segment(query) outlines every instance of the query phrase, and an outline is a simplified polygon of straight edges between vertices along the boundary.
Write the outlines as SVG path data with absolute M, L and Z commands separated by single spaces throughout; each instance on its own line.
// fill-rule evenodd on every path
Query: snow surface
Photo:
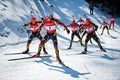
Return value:
M 93 41 L 94 45 L 93 45 L 89 43 L 88 46 L 88 54 L 84 55 L 76 55 L 76 54 L 81 52 L 85 49 L 78 42 L 74 42 L 72 48 L 73 49 L 67 50 L 65 49 L 68 48 L 70 40 L 71 35 L 66 33 L 61 26 L 58 25 L 56 26 L 57 30 L 59 48 L 60 52 L 60 56 L 62 60 L 66 65 L 70 67 L 71 68 L 67 68 L 61 65 L 57 62 L 56 61 L 55 54 L 52 42 L 51 40 L 46 43 L 46 47 L 49 54 L 53 55 L 53 57 L 47 58 L 28 59 L 24 60 L 12 61 L 6 61 L 9 59 L 23 57 L 30 56 L 36 53 L 16 55 L 4 55 L 16 52 L 20 52 L 24 51 L 26 47 L 27 37 L 28 37 L 27 32 L 23 33 L 17 29 L 20 29 L 24 23 L 26 23 L 30 21 L 31 16 L 30 12 L 33 11 L 33 15 L 39 19 L 43 16 L 48 12 L 52 12 L 49 6 L 52 4 L 54 6 L 53 11 L 54 9 L 53 14 L 55 18 L 59 18 L 58 19 L 66 24 L 70 24 L 73 15 L 75 19 L 79 19 L 79 17 L 82 17 L 85 21 L 85 18 L 84 13 L 88 17 L 99 26 L 103 20 L 109 21 L 106 17 L 110 15 L 104 13 L 100 11 L 96 8 L 94 10 L 94 15 L 90 16 L 89 13 L 88 4 L 83 0 L 45 0 L 45 2 L 44 2 L 37 0 L 1 0 L 0 3 L 0 33 L 4 35 L 7 31 L 11 33 L 7 36 L 9 37 L 4 37 L 0 36 L 0 68 L 0 80 L 120 80 L 120 63 L 120 30 L 120 19 L 118 18 L 115 19 L 115 31 L 111 30 L 110 31 L 110 35 L 107 35 L 106 29 L 104 32 L 104 35 L 100 35 L 102 29 L 98 29 L 97 34 L 99 36 L 102 46 L 107 50 L 106 54 L 105 52 L 100 52 L 98 51 L 99 49 L 96 43 Z M 31 43 L 30 47 L 30 51 L 33 52 L 37 52 L 38 44 L 39 46 L 40 41 L 36 39 Z M 44 28 L 41 33 L 44 37 Z M 79 40 L 75 36 L 75 41 Z

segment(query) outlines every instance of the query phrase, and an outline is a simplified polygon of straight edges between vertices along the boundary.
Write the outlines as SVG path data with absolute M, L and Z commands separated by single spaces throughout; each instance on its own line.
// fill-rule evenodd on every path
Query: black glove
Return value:
M 70 32 L 71 31 L 67 29 L 67 33 L 69 34 Z
M 27 26 L 27 24 L 24 24 L 23 27 Z
M 43 20 L 43 18 L 40 19 Z
M 95 27 L 95 31 L 97 31 L 98 27 Z

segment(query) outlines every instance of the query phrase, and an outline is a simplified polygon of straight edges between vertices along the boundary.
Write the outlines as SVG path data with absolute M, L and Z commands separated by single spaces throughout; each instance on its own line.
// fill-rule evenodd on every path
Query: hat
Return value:
M 32 22 L 36 21 L 36 19 L 37 18 L 33 17 L 31 19 Z
M 72 23 L 75 23 L 75 20 L 73 18 Z
M 90 18 L 86 18 L 86 23 L 90 22 Z

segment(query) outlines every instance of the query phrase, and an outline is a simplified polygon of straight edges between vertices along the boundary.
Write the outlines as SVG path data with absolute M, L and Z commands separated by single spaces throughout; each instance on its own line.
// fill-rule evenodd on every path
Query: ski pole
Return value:
M 74 15 L 72 17 L 74 20 Z
M 31 11 L 30 13 L 31 15 L 31 19 L 33 16 L 33 11 Z
M 20 35 L 17 41 L 18 42 L 19 42 L 22 36 L 22 33 L 25 33 L 25 28 L 21 28 L 20 30 L 18 27 L 18 29 L 20 33 Z
M 85 18 L 87 18 L 86 14 L 83 14 Z
M 43 18 L 40 14 L 40 12 L 36 10 L 34 11 L 40 16 L 38 17 Z
M 51 17 L 53 17 L 53 5 L 51 3 L 50 7 L 52 15 Z

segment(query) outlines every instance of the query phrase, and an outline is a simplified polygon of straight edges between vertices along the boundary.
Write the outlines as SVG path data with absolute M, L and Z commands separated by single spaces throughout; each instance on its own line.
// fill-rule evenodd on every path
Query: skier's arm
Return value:
M 93 30 L 97 31 L 98 27 L 97 25 L 91 22 L 95 29 Z
M 85 24 L 84 24 L 79 28 L 79 32 L 83 29 L 85 29 Z
M 23 27 L 30 26 L 30 23 L 27 23 L 23 25 Z
M 68 34 L 70 33 L 70 32 L 65 24 L 57 20 L 55 20 L 56 23 L 64 27 Z
M 72 25 L 70 24 L 68 25 L 66 25 L 66 27 L 70 27 Z
M 43 26 L 44 26 L 44 22 L 42 22 L 39 28 L 39 33 L 41 31 Z
M 42 22 L 43 21 L 37 21 L 37 23 L 39 26 Z
M 82 40 L 83 38 L 86 33 L 86 31 L 84 31 L 84 33 L 82 35 Z

